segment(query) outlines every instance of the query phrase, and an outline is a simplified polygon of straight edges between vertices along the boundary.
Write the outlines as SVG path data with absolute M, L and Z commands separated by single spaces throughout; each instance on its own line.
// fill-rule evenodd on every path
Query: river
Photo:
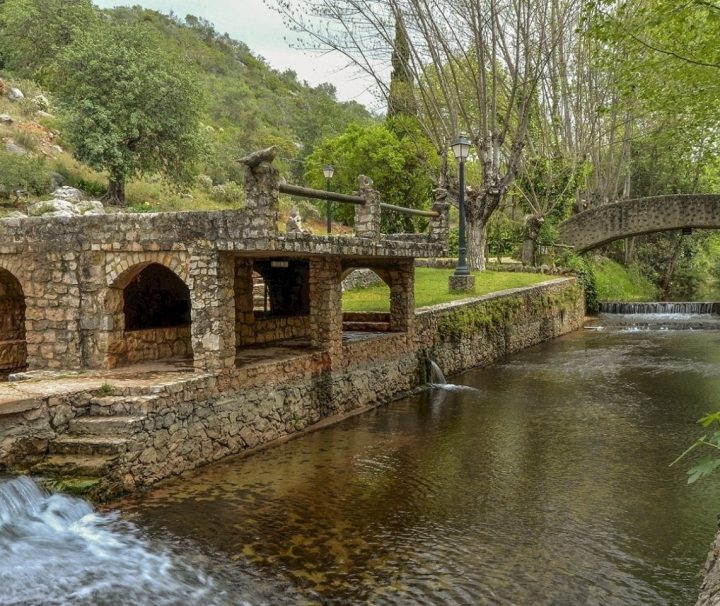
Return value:
M 603 324 L 605 329 L 580 331 L 531 349 L 498 364 L 452 377 L 454 382 L 474 389 L 431 389 L 249 457 L 227 460 L 118 503 L 111 515 L 85 512 L 91 529 L 130 547 L 80 549 L 84 529 L 74 549 L 84 553 L 79 566 L 92 566 L 94 550 L 108 571 L 81 575 L 77 566 L 62 566 L 62 558 L 35 556 L 37 575 L 24 578 L 25 588 L 49 578 L 43 603 L 82 603 L 83 595 L 63 602 L 71 585 L 116 576 L 116 583 L 98 583 L 87 603 L 177 604 L 565 604 L 570 605 L 693 604 L 701 579 L 702 564 L 715 532 L 715 516 L 720 510 L 720 482 L 715 478 L 687 486 L 686 464 L 667 466 L 702 430 L 695 422 L 706 411 L 720 409 L 720 330 L 635 330 Z M 0 516 L 0 604 L 14 578 L 4 552 L 18 552 L 32 537 L 10 534 Z M 17 590 L 5 603 L 34 603 L 31 592 Z M 34 544 L 36 554 L 60 548 L 46 538 Z

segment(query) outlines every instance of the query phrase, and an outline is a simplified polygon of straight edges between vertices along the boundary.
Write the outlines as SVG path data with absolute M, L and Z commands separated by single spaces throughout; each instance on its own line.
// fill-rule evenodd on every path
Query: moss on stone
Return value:
M 58 480 L 52 484 L 52 489 L 56 491 L 78 496 L 85 497 L 90 496 L 94 493 L 95 489 L 99 487 L 102 481 L 100 478 L 86 478 L 80 477 L 78 478 L 65 478 Z

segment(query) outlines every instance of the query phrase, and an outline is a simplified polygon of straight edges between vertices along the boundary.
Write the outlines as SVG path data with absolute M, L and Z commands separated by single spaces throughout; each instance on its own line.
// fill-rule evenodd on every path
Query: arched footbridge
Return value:
M 688 228 L 711 229 L 720 229 L 720 195 L 671 195 L 625 200 L 601 206 L 579 213 L 559 225 L 559 238 L 562 243 L 574 247 L 576 252 L 585 252 L 616 240 L 644 234 Z

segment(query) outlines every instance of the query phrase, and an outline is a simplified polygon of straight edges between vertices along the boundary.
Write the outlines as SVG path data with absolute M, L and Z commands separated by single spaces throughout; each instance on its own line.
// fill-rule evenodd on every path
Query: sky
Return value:
M 297 73 L 300 80 L 305 80 L 313 86 L 323 82 L 329 82 L 336 86 L 338 99 L 344 101 L 355 100 L 375 110 L 379 109 L 377 101 L 367 89 L 368 83 L 362 80 L 350 69 L 343 69 L 346 63 L 341 57 L 308 53 L 291 47 L 284 39 L 293 40 L 298 36 L 286 28 L 280 15 L 269 8 L 260 0 L 93 0 L 95 4 L 103 8 L 127 5 L 138 5 L 165 13 L 173 12 L 183 18 L 188 14 L 204 18 L 213 23 L 217 31 L 228 34 L 233 38 L 247 44 L 254 54 L 262 56 L 273 67 L 282 71 L 290 68 Z

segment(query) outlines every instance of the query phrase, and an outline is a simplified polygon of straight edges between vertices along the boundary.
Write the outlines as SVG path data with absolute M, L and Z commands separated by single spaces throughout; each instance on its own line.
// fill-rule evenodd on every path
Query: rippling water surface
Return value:
M 47 562 L 41 554 L 59 548 L 54 539 L 20 539 L 9 562 L 30 562 L 30 573 L 20 579 L 24 585 L 63 583 L 68 571 L 43 577 L 41 571 L 60 567 L 63 559 L 89 572 L 74 579 L 99 584 L 113 574 L 139 581 L 121 586 L 107 603 L 252 604 L 553 604 L 569 605 L 692 604 L 701 580 L 700 569 L 714 532 L 716 512 L 720 511 L 720 483 L 715 479 L 687 487 L 684 466 L 668 468 L 668 464 L 700 431 L 694 420 L 710 409 L 720 409 L 720 331 L 581 331 L 528 351 L 497 365 L 450 378 L 475 389 L 433 389 L 247 458 L 218 463 L 119 504 L 122 521 L 85 511 L 76 529 L 61 527 L 65 556 Z M 9 542 L 3 543 L 0 520 L 0 587 L 5 587 Z M 88 546 L 87 532 L 120 542 Z
M 195 475 L 123 504 L 123 511 L 142 527 L 193 539 L 206 553 L 221 554 L 237 570 L 253 576 L 272 596 L 268 603 L 379 604 L 692 604 L 701 580 L 700 569 L 714 532 L 715 515 L 720 509 L 720 490 L 717 479 L 687 487 L 684 466 L 668 468 L 668 463 L 699 433 L 695 420 L 707 410 L 720 409 L 720 333 L 712 331 L 594 332 L 585 330 L 525 352 L 503 363 L 453 378 L 477 390 L 435 390 L 379 409 L 249 458 L 207 467 Z

